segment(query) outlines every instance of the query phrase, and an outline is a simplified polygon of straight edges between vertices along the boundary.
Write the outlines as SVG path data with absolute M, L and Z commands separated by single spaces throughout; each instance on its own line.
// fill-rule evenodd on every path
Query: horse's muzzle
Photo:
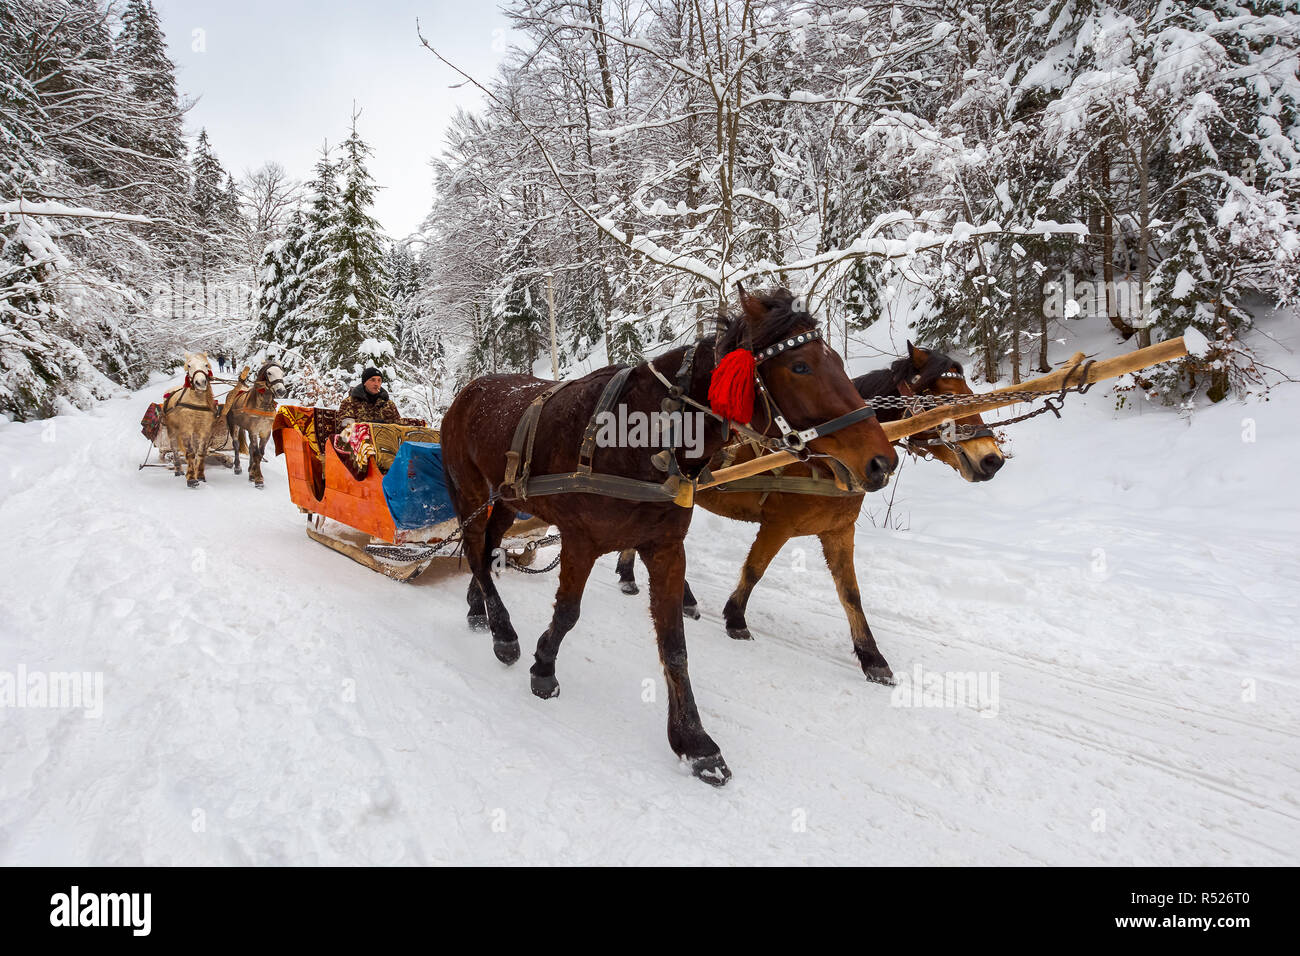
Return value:
M 874 492 L 880 490 L 887 484 L 893 467 L 888 457 L 881 455 L 876 455 L 868 462 L 866 473 L 863 480 L 864 489 L 868 492 Z

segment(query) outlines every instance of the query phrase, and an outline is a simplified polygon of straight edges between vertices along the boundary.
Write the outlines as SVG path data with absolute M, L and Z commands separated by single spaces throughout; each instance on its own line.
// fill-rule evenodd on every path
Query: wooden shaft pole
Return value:
M 983 394 L 987 400 L 967 405 L 939 407 L 900 421 L 883 424 L 882 429 L 891 442 L 937 426 L 950 419 L 959 418 L 1020 403 L 1024 399 L 996 397 L 1002 394 L 1029 391 L 1051 394 L 1059 392 L 1062 387 L 1101 381 L 1170 361 L 1188 353 L 1181 336 L 1116 357 L 1094 362 L 1082 376 L 1084 355 L 1078 352 L 1060 369 L 1035 379 Z M 766 455 L 714 472 L 709 482 L 695 485 L 684 484 L 676 499 L 678 504 L 689 507 L 693 501 L 693 492 L 765 472 L 799 460 L 793 453 L 783 451 Z
M 999 395 L 1011 392 L 1029 391 L 1050 394 L 1059 392 L 1062 387 L 1101 381 L 1170 361 L 1188 353 L 1181 336 L 1113 358 L 1096 361 L 1088 368 L 1086 377 L 1081 376 L 1081 363 L 1072 359 L 1071 364 L 1039 378 L 982 394 L 986 401 L 958 406 L 938 407 L 900 421 L 882 425 L 887 439 L 894 441 L 933 428 L 948 420 L 985 412 L 1019 403 L 1021 399 L 998 399 Z

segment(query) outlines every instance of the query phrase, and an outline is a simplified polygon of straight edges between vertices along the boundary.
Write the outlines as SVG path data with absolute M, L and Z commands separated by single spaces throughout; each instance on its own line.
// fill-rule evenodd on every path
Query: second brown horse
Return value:
M 734 520 L 758 523 L 760 527 L 743 566 L 738 583 L 724 606 L 723 616 L 728 634 L 735 639 L 752 639 L 746 621 L 746 606 L 753 590 L 776 555 L 791 538 L 817 535 L 849 624 L 854 650 L 864 674 L 874 682 L 893 684 L 892 672 L 876 643 L 863 610 L 854 561 L 854 531 L 864 498 L 861 494 L 824 495 L 768 491 L 710 490 L 697 493 L 696 502 L 708 511 Z M 862 398 L 936 396 L 972 394 L 959 363 L 940 352 L 920 349 L 908 342 L 908 354 L 886 368 L 855 378 L 853 383 Z M 978 414 L 958 419 L 956 423 L 974 433 L 966 437 L 945 438 L 937 429 L 910 436 L 904 443 L 915 455 L 931 456 L 949 465 L 970 483 L 990 480 L 1004 464 L 1004 454 Z M 623 551 L 617 565 L 624 593 L 636 593 L 633 551 Z M 819 475 L 819 464 L 795 464 L 784 469 L 782 477 L 803 478 Z M 685 613 L 696 618 L 700 616 L 688 583 L 684 585 Z M 906 413 L 898 407 L 878 411 L 879 421 L 897 421 Z M 742 446 L 733 457 L 736 463 L 755 457 L 752 446 Z M 821 471 L 828 486 L 832 477 Z

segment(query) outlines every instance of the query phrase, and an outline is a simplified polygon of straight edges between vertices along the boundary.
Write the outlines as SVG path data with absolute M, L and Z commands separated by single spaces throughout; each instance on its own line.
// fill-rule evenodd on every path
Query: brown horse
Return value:
M 744 617 L 749 596 L 774 557 L 790 538 L 817 535 L 849 623 L 853 645 L 864 674 L 873 681 L 892 685 L 893 675 L 876 644 L 862 608 L 854 563 L 854 528 L 864 498 L 862 494 L 824 495 L 772 491 L 708 490 L 697 495 L 697 503 L 710 512 L 736 520 L 760 523 L 759 531 L 747 557 L 738 584 L 723 608 L 727 634 L 736 639 L 752 639 Z M 916 348 L 908 342 L 908 355 L 886 368 L 852 380 L 860 395 L 866 399 L 889 396 L 972 394 L 959 363 L 945 355 Z M 957 420 L 976 434 L 947 438 L 936 430 L 915 434 L 902 442 L 912 453 L 942 460 L 970 482 L 989 480 L 1002 466 L 1005 457 L 978 414 Z M 632 551 L 621 552 L 617 567 L 624 593 L 636 593 Z M 783 478 L 816 476 L 820 466 L 815 463 L 792 465 L 783 470 Z M 688 584 L 684 584 L 684 614 L 700 617 Z M 880 422 L 902 419 L 902 408 L 878 410 Z M 745 445 L 735 453 L 735 463 L 754 458 L 753 446 Z M 832 476 L 821 473 L 829 485 Z
M 227 398 L 224 411 L 225 418 L 235 456 L 234 474 L 241 474 L 240 458 L 241 436 L 245 439 L 249 458 L 249 480 L 259 489 L 264 487 L 261 465 L 266 445 L 270 437 L 279 399 L 283 398 L 287 392 L 283 369 L 276 361 L 268 360 L 261 368 L 250 385 L 234 389 Z
M 211 442 L 213 427 L 217 419 L 218 411 L 212 388 L 212 371 L 206 353 L 184 353 L 186 376 L 184 386 L 164 397 L 162 413 L 172 451 L 176 476 L 181 474 L 181 457 L 185 457 L 187 485 L 195 489 L 205 480 L 205 462 Z
M 731 775 L 716 743 L 702 727 L 689 680 L 682 614 L 685 537 L 693 511 L 666 500 L 638 501 L 587 492 L 497 498 L 486 515 L 483 510 L 504 482 L 516 427 L 531 404 L 555 384 L 523 375 L 490 375 L 473 381 L 455 398 L 443 421 L 443 456 L 448 488 L 463 526 L 463 545 L 473 575 L 468 594 L 470 625 L 489 625 L 497 658 L 510 665 L 520 657 L 518 638 L 493 580 L 493 558 L 519 506 L 559 527 L 563 542 L 559 585 L 551 623 L 539 639 L 530 673 L 532 692 L 543 699 L 559 694 L 554 665 L 563 637 L 578 621 L 582 592 L 598 555 L 633 547 L 649 567 L 652 615 L 668 688 L 668 737 L 671 748 L 702 780 L 722 786 Z M 835 456 L 863 488 L 879 490 L 897 465 L 897 456 L 846 375 L 840 357 L 821 340 L 814 318 L 799 310 L 788 290 L 753 296 L 741 291 L 741 312 L 729 319 L 723 332 L 694 346 L 675 349 L 630 370 L 619 400 L 623 410 L 648 415 L 659 411 L 670 391 L 655 373 L 680 380 L 683 397 L 706 408 L 719 356 L 742 357 L 747 349 L 757 364 L 745 373 L 765 397 L 751 426 L 765 436 L 791 438 L 790 426 L 805 432 L 810 453 Z M 610 367 L 565 384 L 543 407 L 536 433 L 531 475 L 577 475 L 581 437 L 617 367 Z M 682 449 L 657 455 L 629 440 L 600 448 L 594 455 L 593 472 L 658 484 L 665 480 L 661 467 L 673 460 L 687 477 L 696 475 L 725 441 L 730 425 L 707 417 L 695 458 Z

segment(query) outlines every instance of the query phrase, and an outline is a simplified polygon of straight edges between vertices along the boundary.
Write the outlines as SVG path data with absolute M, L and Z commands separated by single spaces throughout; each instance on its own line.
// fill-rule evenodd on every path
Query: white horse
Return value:
M 176 476 L 181 475 L 180 462 L 182 453 L 187 461 L 187 486 L 195 488 L 205 481 L 204 465 L 210 447 L 213 428 L 218 419 L 218 410 L 212 387 L 212 368 L 206 353 L 188 353 L 184 354 L 186 377 L 183 387 L 167 396 L 163 403 L 163 419 L 173 451 Z

